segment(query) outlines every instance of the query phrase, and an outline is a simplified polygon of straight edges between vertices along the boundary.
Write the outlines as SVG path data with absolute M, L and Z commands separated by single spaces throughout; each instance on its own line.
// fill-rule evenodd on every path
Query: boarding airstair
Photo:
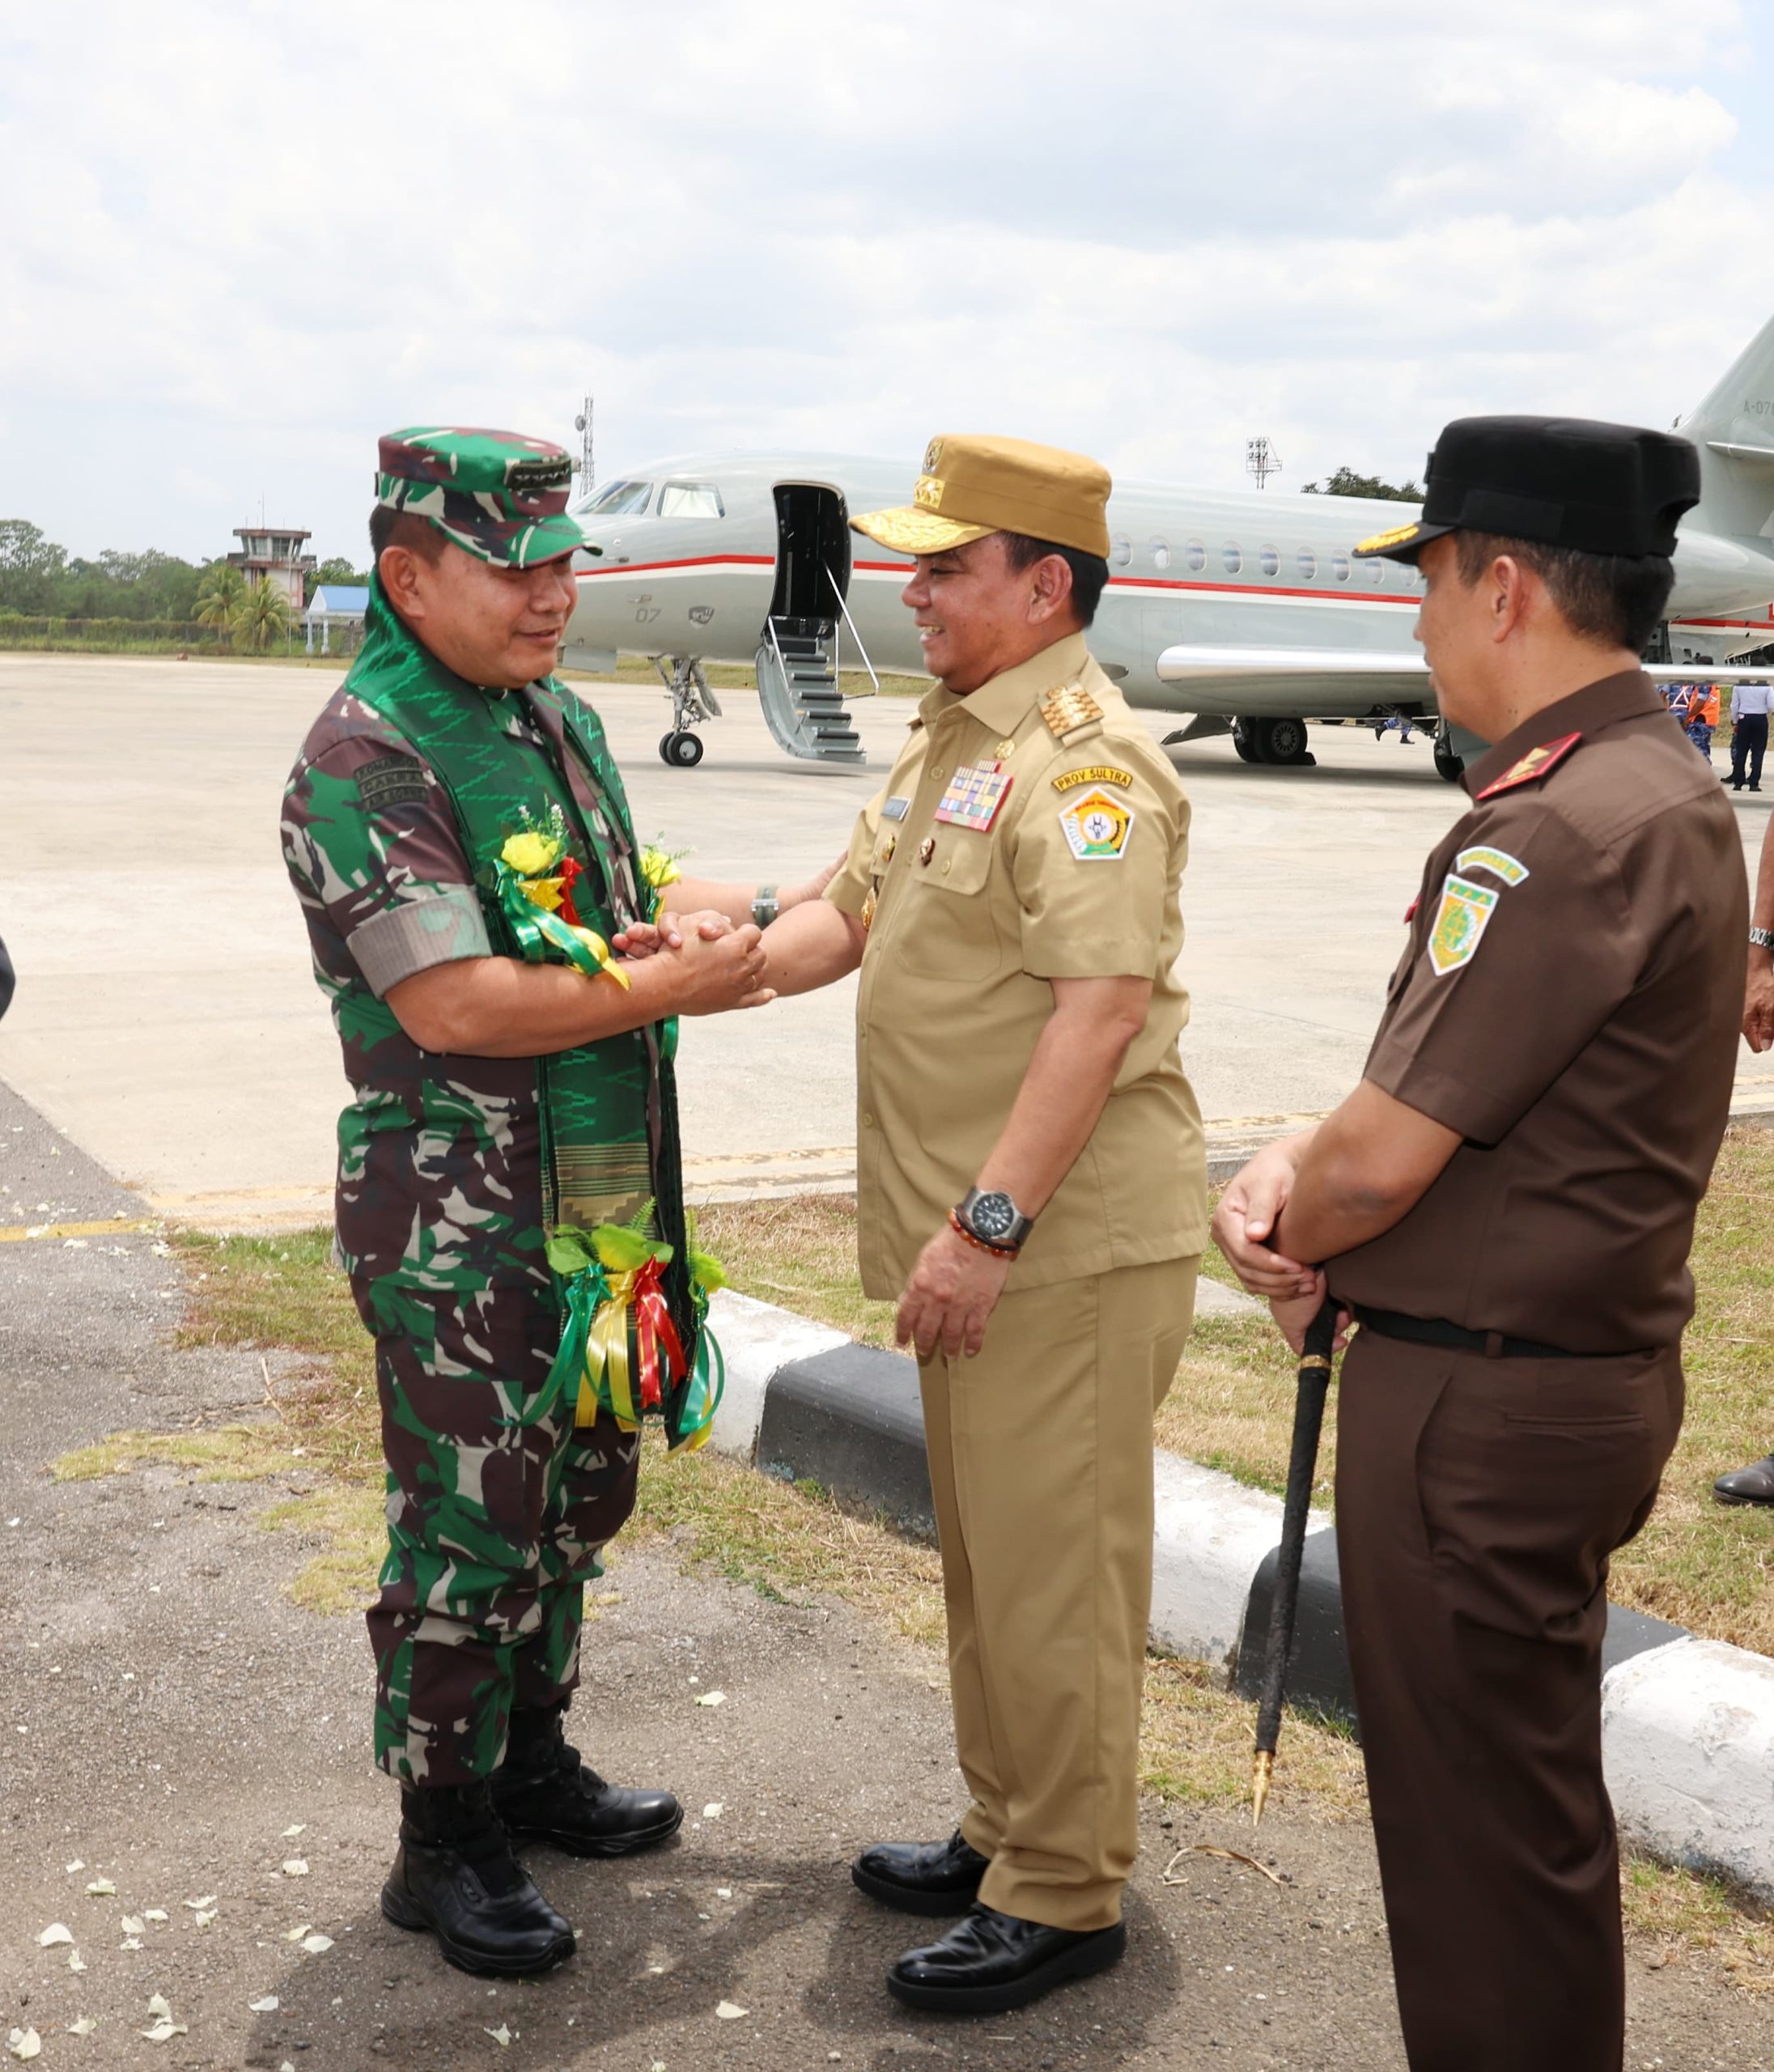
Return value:
M 776 584 L 756 652 L 756 676 L 761 704 L 772 736 L 784 752 L 802 759 L 857 766 L 865 761 L 864 750 L 846 704 L 838 675 L 846 631 L 876 691 L 879 681 L 850 612 L 846 597 L 851 567 L 847 515 L 841 493 L 824 484 L 780 483 L 775 486 L 779 535 Z

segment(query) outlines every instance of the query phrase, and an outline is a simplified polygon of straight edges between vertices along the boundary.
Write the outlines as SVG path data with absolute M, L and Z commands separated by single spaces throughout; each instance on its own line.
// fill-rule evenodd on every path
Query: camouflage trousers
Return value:
M 389 1281 L 353 1280 L 354 1297 L 375 1340 L 387 1484 L 388 1550 L 367 1624 L 378 1667 L 374 1742 L 379 1766 L 407 1784 L 453 1786 L 488 1775 L 503 1758 L 511 1711 L 556 1704 L 577 1685 L 584 1582 L 600 1573 L 597 1555 L 628 1518 L 634 1502 L 639 1441 L 608 1418 L 575 1429 L 571 1404 L 529 1424 L 521 1420 L 545 1378 L 558 1341 L 558 1311 L 546 1286 L 488 1289 L 468 1295 L 416 1292 Z

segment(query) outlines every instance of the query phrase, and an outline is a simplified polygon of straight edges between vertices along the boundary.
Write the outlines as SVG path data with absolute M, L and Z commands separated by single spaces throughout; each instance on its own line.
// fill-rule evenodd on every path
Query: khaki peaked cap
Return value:
M 944 435 L 930 441 L 911 505 L 863 514 L 851 519 L 851 526 L 893 551 L 915 556 L 943 553 L 996 531 L 1012 532 L 1106 559 L 1110 547 L 1105 508 L 1113 485 L 1109 471 L 1089 456 L 1016 439 Z

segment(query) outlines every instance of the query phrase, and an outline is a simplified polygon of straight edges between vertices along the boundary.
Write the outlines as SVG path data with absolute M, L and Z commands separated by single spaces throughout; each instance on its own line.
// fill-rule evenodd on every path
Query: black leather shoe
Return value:
M 611 1785 L 588 1766 L 562 1738 L 562 1706 L 541 1712 L 513 1713 L 505 1763 L 490 1780 L 493 1807 L 512 1841 L 543 1842 L 581 1858 L 612 1858 L 650 1848 L 670 1838 L 681 1825 L 683 1809 L 670 1792 Z
M 978 1904 L 936 1943 L 907 1952 L 889 1970 L 886 1981 L 889 1993 L 903 2004 L 925 2010 L 961 2014 L 999 2013 L 1021 2006 L 1067 1981 L 1100 1972 L 1119 1961 L 1127 1947 L 1124 1923 L 1089 1932 L 1067 1931 L 1006 1915 Z
M 871 1897 L 907 1913 L 934 1917 L 953 1917 L 972 1906 L 990 1860 L 968 1845 L 957 1830 L 947 1842 L 931 1845 L 884 1844 L 870 1848 L 851 1863 L 851 1876 L 858 1888 Z
M 479 1976 L 523 1976 L 548 1971 L 573 1954 L 576 1944 L 571 1926 L 545 1900 L 516 1861 L 484 1782 L 473 1786 L 404 1790 L 400 1849 L 380 1899 L 383 1916 L 399 1928 L 434 1934 L 447 1962 Z
M 1774 1505 L 1774 1454 L 1749 1466 L 1719 1477 L 1713 1484 L 1714 1494 L 1719 1501 L 1732 1505 Z

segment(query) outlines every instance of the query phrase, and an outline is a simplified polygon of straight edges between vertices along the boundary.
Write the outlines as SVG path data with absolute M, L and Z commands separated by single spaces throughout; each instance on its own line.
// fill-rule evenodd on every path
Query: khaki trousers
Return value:
M 920 1369 L 927 1445 L 943 1561 L 957 1749 L 972 1802 L 960 1826 L 966 1840 L 991 1860 L 979 1898 L 1004 1913 L 1076 1931 L 1114 1925 L 1136 1850 L 1138 1733 L 1151 1589 L 1153 1519 L 1153 1416 L 1170 1385 L 1192 1321 L 1198 1259 L 1188 1257 L 1008 1294 L 991 1316 L 981 1354 L 951 1361 L 940 1352 Z
M 1497 1358 L 1403 1344 L 1363 1330 L 1352 1344 L 1340 1378 L 1335 1498 L 1343 1602 L 1407 2053 L 1413 2072 L 1619 2072 L 1624 2004 L 1617 1845 L 1602 1767 L 1600 1684 L 1608 1557 L 1644 1525 L 1681 1424 L 1684 1390 L 1678 1350 L 1564 1361 Z

